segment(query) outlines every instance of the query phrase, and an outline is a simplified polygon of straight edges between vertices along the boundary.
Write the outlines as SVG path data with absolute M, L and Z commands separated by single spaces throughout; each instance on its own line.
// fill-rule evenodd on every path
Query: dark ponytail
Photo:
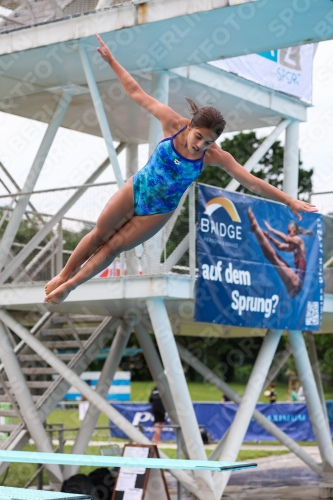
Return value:
M 192 115 L 191 126 L 193 128 L 206 128 L 212 130 L 217 136 L 221 135 L 225 127 L 226 123 L 224 118 L 221 112 L 217 109 L 213 107 L 205 107 L 199 108 L 191 98 L 185 97 L 188 102 L 190 106 L 190 111 Z

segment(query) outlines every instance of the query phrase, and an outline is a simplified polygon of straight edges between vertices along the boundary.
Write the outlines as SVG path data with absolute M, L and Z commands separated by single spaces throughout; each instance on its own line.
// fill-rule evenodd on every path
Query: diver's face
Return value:
M 191 154 L 197 154 L 209 148 L 213 144 L 214 144 L 218 137 L 212 130 L 205 128 L 191 128 L 189 125 L 188 129 L 189 131 L 187 141 L 187 145 L 188 149 Z
M 297 234 L 296 228 L 293 225 L 289 225 L 288 228 L 288 235 L 291 236 L 296 236 Z

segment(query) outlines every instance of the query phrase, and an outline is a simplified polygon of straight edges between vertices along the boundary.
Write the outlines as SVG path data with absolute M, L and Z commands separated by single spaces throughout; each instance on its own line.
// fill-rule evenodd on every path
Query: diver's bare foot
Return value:
M 44 288 L 45 290 L 45 294 L 47 295 L 67 281 L 67 279 L 66 279 L 59 274 L 59 275 L 56 276 L 46 284 Z
M 256 231 L 258 227 L 258 223 L 253 213 L 251 208 L 249 206 L 247 213 L 248 211 L 248 216 L 250 223 L 250 229 L 253 233 L 254 232 Z
M 49 304 L 57 305 L 63 302 L 67 297 L 72 289 L 69 286 L 67 282 L 61 285 L 50 293 L 44 298 L 44 302 L 51 303 Z

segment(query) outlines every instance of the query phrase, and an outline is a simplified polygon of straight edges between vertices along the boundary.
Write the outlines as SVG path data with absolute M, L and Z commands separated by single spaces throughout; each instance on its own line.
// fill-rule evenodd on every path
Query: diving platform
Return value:
M 64 248 L 65 231 L 78 238 L 94 227 L 103 200 L 138 170 L 138 145 L 148 143 L 151 151 L 163 135 L 160 126 L 125 95 L 111 70 L 96 52 L 98 31 L 117 58 L 147 92 L 187 117 L 184 95 L 194 98 L 199 106 L 216 106 L 225 114 L 229 132 L 272 126 L 273 130 L 243 167 L 251 172 L 278 138 L 285 131 L 284 192 L 297 197 L 299 123 L 306 121 L 308 103 L 265 87 L 212 66 L 209 61 L 333 38 L 333 5 L 330 0 L 296 2 L 281 1 L 211 0 L 89 1 L 90 9 L 74 10 L 84 3 L 57 0 L 58 10 L 44 18 L 39 2 L 30 3 L 30 15 L 27 6 L 5 15 L 0 23 L 0 111 L 47 123 L 47 128 L 24 185 L 19 185 L 12 177 L 9 192 L 2 196 L 0 226 L 6 222 L 0 246 L 0 400 L 10 405 L 10 410 L 0 410 L 16 416 L 15 425 L 0 430 L 9 434 L 2 444 L 3 450 L 18 451 L 32 438 L 38 452 L 53 453 L 43 423 L 72 386 L 91 403 L 72 450 L 73 454 L 84 455 L 101 411 L 135 443 L 150 444 L 149 439 L 106 401 L 106 394 L 131 335 L 135 334 L 172 423 L 181 427 L 185 452 L 190 459 L 208 462 L 187 386 L 182 362 L 190 365 L 209 383 L 214 384 L 239 406 L 234 422 L 211 456 L 225 462 L 235 462 L 251 417 L 325 479 L 330 480 L 333 472 L 333 448 L 327 445 L 331 440 L 313 334 L 307 331 L 308 351 L 301 331 L 287 332 L 290 344 L 280 359 L 276 354 L 282 331 L 235 327 L 193 322 L 197 275 L 196 244 L 195 185 L 189 187 L 176 211 L 160 233 L 140 247 L 121 254 L 113 271 L 79 286 L 59 307 L 43 303 L 45 283 L 60 271 L 72 251 Z M 322 460 L 319 464 L 302 448 L 255 408 L 259 395 L 277 375 L 292 353 L 295 360 Z M 84 184 L 36 192 L 36 184 L 59 127 L 105 138 L 107 156 L 102 163 L 93 165 Z M 262 337 L 243 398 L 191 352 L 175 341 L 179 335 L 223 338 L 228 337 Z M 172 470 L 172 474 L 199 500 L 215 500 L 221 498 L 230 475 L 203 469 L 190 474 L 183 470 Z M 110 346 L 96 392 L 79 377 L 105 346 Z M 327 284 L 321 333 L 332 333 L 333 293 L 331 269 L 325 269 Z M 58 490 L 63 480 L 78 472 L 78 464 L 68 463 L 62 470 L 57 462 L 45 466 L 50 481 Z M 32 238 L 23 244 L 16 237 L 21 221 L 34 227 Z M 1 174 L 7 182 L 12 175 L 1 157 Z M 99 177 L 108 169 L 110 182 L 97 185 Z M 121 168 L 118 157 L 126 148 L 126 168 Z M 239 184 L 234 180 L 225 188 L 233 192 Z M 43 196 L 47 198 L 48 213 L 42 212 Z M 81 212 L 88 206 L 89 220 Z M 1 462 L 0 473 L 9 465 Z M 72 190 L 60 197 L 58 191 Z
M 79 315 L 85 314 L 87 310 L 93 315 L 111 316 L 115 318 L 129 317 L 142 318 L 149 321 L 149 314 L 146 302 L 146 298 L 161 298 L 165 303 L 170 320 L 177 315 L 177 322 L 172 321 L 174 335 L 180 335 L 214 337 L 263 337 L 268 333 L 266 329 L 239 327 L 197 322 L 193 322 L 194 310 L 196 279 L 187 275 L 166 274 L 162 275 L 138 276 L 93 279 L 81 285 L 71 293 L 62 304 L 55 306 L 43 302 L 45 283 L 24 283 L 0 286 L 0 301 L 1 307 L 9 311 L 29 311 L 37 307 L 43 313 L 49 312 L 61 314 L 68 313 Z M 314 333 L 331 333 L 333 321 L 333 294 L 325 294 L 322 326 L 320 332 Z

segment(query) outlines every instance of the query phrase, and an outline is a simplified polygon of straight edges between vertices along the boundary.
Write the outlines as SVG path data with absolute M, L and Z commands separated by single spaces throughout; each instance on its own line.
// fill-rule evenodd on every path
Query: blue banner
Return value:
M 315 439 L 306 405 L 305 403 L 278 403 L 274 404 L 259 404 L 255 407 L 258 410 L 294 440 L 301 441 L 314 441 Z M 231 424 L 234 418 L 238 407 L 232 403 L 194 403 L 193 405 L 198 423 L 204 427 L 209 433 L 212 440 L 217 441 L 223 436 Z M 154 419 L 151 410 L 151 404 L 136 404 L 138 403 L 124 404 L 112 404 L 112 406 L 134 425 L 139 425 L 143 427 L 145 435 L 151 440 L 154 430 Z M 267 432 L 252 418 L 244 440 L 245 441 L 253 442 L 275 440 L 275 438 Z M 331 435 L 333 439 L 333 400 L 326 403 L 330 423 Z M 171 430 L 166 428 L 162 430 L 161 437 L 162 440 L 175 440 L 175 433 Z M 112 429 L 111 434 L 115 437 L 124 438 L 128 437 L 118 429 Z M 170 424 L 168 417 L 165 424 Z
M 301 222 L 286 205 L 238 193 L 229 192 L 215 187 L 199 185 L 197 247 L 199 274 L 196 296 L 195 321 L 235 326 L 278 329 L 319 331 L 321 322 L 324 294 L 323 263 L 323 223 L 322 216 L 315 213 L 303 213 Z

